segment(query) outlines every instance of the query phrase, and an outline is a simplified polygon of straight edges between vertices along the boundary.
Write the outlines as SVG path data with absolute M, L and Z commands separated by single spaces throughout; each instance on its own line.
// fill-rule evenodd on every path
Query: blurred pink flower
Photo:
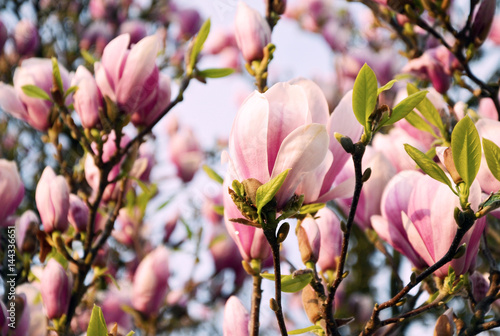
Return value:
M 248 312 L 239 299 L 235 296 L 232 296 L 227 300 L 224 311 L 223 332 L 223 336 L 249 336 L 249 320 L 250 318 Z
M 73 94 L 74 106 L 75 110 L 79 116 L 83 127 L 86 128 L 93 128 L 100 122 L 99 109 L 103 107 L 102 96 L 98 88 L 93 75 L 83 66 L 79 66 L 71 82 L 71 86 L 76 86 L 78 87 L 77 91 Z
M 202 163 L 204 156 L 203 152 L 197 138 L 191 128 L 187 127 L 183 127 L 178 132 L 171 136 L 169 144 L 170 155 L 170 159 L 177 169 L 177 175 L 183 182 L 187 182 L 191 181 Z
M 23 199 L 25 192 L 25 188 L 18 171 L 16 163 L 12 161 L 8 161 L 4 159 L 0 159 L 0 227 L 4 226 L 6 225 L 5 220 L 16 211 Z
M 500 188 L 500 181 L 497 180 L 490 171 L 483 152 L 482 157 L 481 164 L 476 178 L 480 185 L 482 190 L 486 193 L 497 192 Z M 489 140 L 493 142 L 498 146 L 500 146 L 500 122 L 496 120 L 486 119 L 481 119 L 476 123 L 476 127 L 481 138 Z
M 341 230 L 340 221 L 333 211 L 326 207 L 317 211 L 316 217 L 318 217 L 316 220 L 320 233 L 321 241 L 321 247 L 319 251 L 319 257 L 317 263 L 320 269 L 324 272 L 328 270 L 336 270 L 338 259 L 341 253 L 342 239 L 343 234 Z
M 251 61 L 263 59 L 264 54 L 263 49 L 271 40 L 271 29 L 266 21 L 259 12 L 249 6 L 242 1 L 239 1 L 235 19 L 235 35 L 238 46 L 243 55 L 243 57 L 249 64 Z
M 133 307 L 137 310 L 148 316 L 153 316 L 157 314 L 162 305 L 164 305 L 168 288 L 169 271 L 168 266 L 169 254 L 167 249 L 163 246 L 159 246 L 145 257 L 141 262 L 136 270 L 133 282 L 133 287 L 131 299 Z
M 18 53 L 22 56 L 30 56 L 34 55 L 38 48 L 40 44 L 40 38 L 38 34 L 37 27 L 34 23 L 27 19 L 23 19 L 17 23 L 13 35 L 16 49 Z
M 31 58 L 23 61 L 20 67 L 16 68 L 13 79 L 14 87 L 0 82 L 0 107 L 6 112 L 14 117 L 25 121 L 33 127 L 42 131 L 46 131 L 50 126 L 49 117 L 52 103 L 44 99 L 29 97 L 23 92 L 22 87 L 26 85 L 35 85 L 43 90 L 50 96 L 53 85 L 52 72 L 52 63 L 51 59 Z M 68 90 L 70 81 L 68 71 L 59 63 L 60 72 L 64 90 Z M 66 100 L 67 105 L 71 104 L 71 99 L 69 96 Z
M 57 319 L 68 312 L 67 311 L 70 299 L 71 287 L 71 282 L 64 268 L 54 259 L 50 259 L 44 269 L 40 281 L 41 294 L 46 313 L 48 319 Z
M 36 204 L 42 223 L 45 232 L 50 233 L 55 230 L 63 232 L 68 228 L 68 214 L 70 205 L 69 192 L 69 188 L 64 177 L 60 175 L 56 176 L 51 167 L 47 166 L 44 170 L 37 185 L 35 194 Z

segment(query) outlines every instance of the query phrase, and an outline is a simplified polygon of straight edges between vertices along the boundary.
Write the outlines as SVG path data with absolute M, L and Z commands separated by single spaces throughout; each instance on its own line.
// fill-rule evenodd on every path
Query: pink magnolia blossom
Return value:
M 34 252 L 36 245 L 37 238 L 36 238 L 35 234 L 38 229 L 40 222 L 35 212 L 31 210 L 27 210 L 17 219 L 16 224 L 16 244 L 20 252 Z
M 67 311 L 70 299 L 71 287 L 71 282 L 64 268 L 54 259 L 50 259 L 43 271 L 41 279 L 41 294 L 47 317 L 50 319 L 57 319 L 68 312 Z
M 415 171 L 407 170 L 409 171 L 403 171 L 393 177 L 386 186 L 381 199 L 381 215 L 375 215 L 371 217 L 371 225 L 381 238 L 388 242 L 393 248 L 407 257 L 416 268 L 424 268 L 426 265 L 419 255 L 413 248 L 410 243 L 403 219 L 402 212 L 407 214 L 410 195 L 422 173 Z
M 460 206 L 458 197 L 452 193 L 448 186 L 425 175 L 416 181 L 408 203 L 408 218 L 403 220 L 409 240 L 413 248 L 428 265 L 432 265 L 445 255 L 452 242 L 457 230 L 457 224 L 454 219 L 454 208 Z M 450 265 L 458 275 L 473 271 L 478 250 L 481 235 L 485 227 L 486 222 L 484 217 L 477 220 L 474 225 L 465 235 L 460 244 L 467 243 L 467 248 L 465 255 L 446 264 L 435 272 L 436 276 L 444 278 L 447 274 Z M 479 185 L 475 180 L 470 189 L 469 201 L 473 210 L 477 210 L 479 204 L 481 200 L 481 193 Z
M 187 182 L 191 181 L 203 161 L 204 155 L 197 138 L 191 128 L 187 127 L 184 127 L 172 136 L 169 143 L 170 157 L 171 161 L 176 167 L 177 171 L 177 175 L 183 182 Z
M 437 48 L 427 50 L 423 55 L 417 58 L 410 60 L 407 65 L 403 67 L 402 72 L 411 72 L 420 77 L 431 81 L 435 89 L 440 93 L 444 93 L 449 89 L 451 82 L 451 75 L 449 65 L 452 63 L 449 59 L 450 55 L 449 51 L 445 56 L 444 51 L 439 47 Z
M 40 38 L 38 34 L 37 28 L 35 24 L 29 20 L 23 19 L 17 23 L 13 35 L 16 49 L 19 54 L 23 56 L 27 56 L 34 55 L 39 47 L 40 43 Z
M 44 99 L 29 97 L 23 92 L 22 87 L 26 85 L 35 85 L 43 90 L 50 96 L 53 85 L 52 72 L 52 61 L 49 59 L 31 58 L 23 61 L 20 67 L 16 68 L 13 79 L 14 87 L 0 82 L 0 107 L 6 112 L 14 117 L 25 121 L 33 127 L 44 132 L 50 127 L 49 118 L 52 103 Z M 64 90 L 68 90 L 70 81 L 68 72 L 63 66 L 59 64 L 60 72 Z M 71 101 L 69 96 L 66 101 L 67 106 Z
M 131 114 L 149 105 L 152 101 L 156 99 L 159 82 L 159 70 L 155 63 L 157 54 L 159 49 L 159 42 L 157 36 L 149 36 L 143 39 L 136 44 L 129 50 L 130 40 L 130 34 L 123 34 L 112 40 L 104 49 L 101 61 L 94 64 L 96 81 L 101 93 L 117 103 L 119 107 L 127 114 Z
M 44 170 L 36 188 L 35 198 L 37 207 L 45 232 L 49 233 L 55 230 L 63 232 L 68 228 L 68 214 L 70 205 L 69 194 L 69 188 L 66 181 L 62 175 L 56 176 L 52 168 L 46 167 Z
M 25 188 L 20 176 L 15 162 L 5 160 L 0 158 L 0 227 L 6 225 L 5 220 L 16 211 L 24 196 Z
M 136 270 L 133 282 L 132 299 L 132 306 L 137 310 L 148 316 L 156 315 L 161 307 L 165 302 L 168 286 L 169 271 L 168 267 L 169 253 L 165 246 L 160 246 L 148 254 L 141 262 Z
M 174 14 L 179 24 L 179 38 L 184 40 L 188 40 L 196 34 L 200 28 L 202 23 L 202 19 L 198 11 L 194 9 L 183 9 Z
M 374 138 L 372 144 L 373 148 L 380 152 L 388 159 L 398 172 L 406 170 L 413 170 L 417 167 L 415 163 L 407 153 L 404 148 L 404 144 L 409 144 L 423 152 L 426 152 L 429 148 L 418 140 L 410 136 L 402 127 L 395 127 L 386 134 L 381 133 L 377 133 Z
M 234 122 L 229 141 L 230 166 L 225 179 L 224 190 L 235 180 L 242 181 L 249 178 L 254 178 L 264 184 L 287 168 L 291 169 L 282 187 L 276 196 L 279 209 L 295 194 L 305 194 L 305 203 L 324 202 L 351 191 L 350 186 L 331 190 L 332 184 L 349 156 L 332 136 L 336 131 L 357 140 L 361 132 L 361 127 L 354 117 L 351 106 L 352 98 L 351 94 L 346 95 L 330 117 L 327 102 L 319 87 L 311 81 L 300 79 L 285 83 L 277 83 L 264 94 L 253 92 L 242 105 Z M 224 193 L 225 218 L 228 231 L 236 242 L 244 259 L 252 259 L 256 254 L 261 257 L 269 250 L 261 248 L 267 244 L 261 231 L 251 227 L 229 221 L 228 219 L 242 217 L 227 193 Z
M 98 88 L 93 75 L 83 66 L 79 66 L 71 82 L 71 86 L 77 86 L 78 88 L 73 97 L 75 109 L 80 118 L 83 127 L 88 128 L 93 128 L 100 122 L 99 109 L 103 107 L 102 96 Z
M 263 49 L 271 40 L 271 29 L 266 21 L 259 12 L 245 4 L 243 1 L 239 1 L 235 19 L 235 35 L 237 44 L 243 55 L 243 58 L 248 62 L 262 59 L 264 55 Z
M 239 299 L 235 296 L 232 296 L 227 300 L 224 311 L 223 332 L 223 336 L 249 336 L 249 322 L 250 318 L 248 312 Z
M 70 204 L 68 215 L 68 220 L 70 224 L 74 227 L 77 232 L 85 232 L 87 227 L 89 216 L 89 208 L 81 198 L 74 194 L 70 194 L 69 198 Z
M 322 271 L 332 270 L 336 270 L 338 259 L 341 253 L 342 241 L 342 233 L 340 223 L 340 221 L 333 211 L 326 207 L 319 210 L 316 216 L 320 217 L 315 220 L 318 226 L 320 233 L 321 241 L 320 243 L 321 247 L 319 251 L 319 256 L 317 264 Z

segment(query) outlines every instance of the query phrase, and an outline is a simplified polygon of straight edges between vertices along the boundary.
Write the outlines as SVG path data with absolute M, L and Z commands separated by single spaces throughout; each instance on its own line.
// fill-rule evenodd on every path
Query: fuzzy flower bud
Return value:
M 251 8 L 242 1 L 239 1 L 235 19 L 235 35 L 237 44 L 243 55 L 243 58 L 248 62 L 262 59 L 264 55 L 263 50 L 271 40 L 271 31 L 268 24 L 258 11 Z
M 71 287 L 69 278 L 63 267 L 54 259 L 50 259 L 43 271 L 41 279 L 41 294 L 48 319 L 55 319 L 59 318 L 66 313 L 69 303 Z
M 78 196 L 74 194 L 70 194 L 69 198 L 70 206 L 68 215 L 68 219 L 69 223 L 73 225 L 77 232 L 85 232 L 87 226 L 89 215 L 89 210 L 87 206 Z
M 39 220 L 35 213 L 31 210 L 27 210 L 16 222 L 16 243 L 19 251 L 25 253 L 34 253 L 38 242 L 36 235 L 39 225 Z
M 141 262 L 136 270 L 133 283 L 132 298 L 132 306 L 137 310 L 148 316 L 156 315 L 159 311 L 160 307 L 164 304 L 167 292 L 169 272 L 168 267 L 168 251 L 164 246 L 160 246 L 146 256 Z
M 311 261 L 315 263 L 318 259 L 320 248 L 321 241 L 319 228 L 316 222 L 312 216 L 307 216 L 302 222 L 298 230 L 297 235 L 302 261 L 305 263 Z
M 15 162 L 5 160 L 0 158 L 0 227 L 5 225 L 5 219 L 9 216 L 13 214 L 20 204 L 24 196 L 25 189 L 18 171 Z
M 23 56 L 28 56 L 34 54 L 38 48 L 40 43 L 40 39 L 38 34 L 36 25 L 32 22 L 26 19 L 22 19 L 24 20 L 19 21 L 15 28 L 14 33 L 14 40 L 17 52 Z
M 63 232 L 68 228 L 68 215 L 70 203 L 69 198 L 69 188 L 63 176 L 56 176 L 52 168 L 46 167 L 43 172 L 36 189 L 35 199 L 45 232 L 49 233 L 55 230 Z

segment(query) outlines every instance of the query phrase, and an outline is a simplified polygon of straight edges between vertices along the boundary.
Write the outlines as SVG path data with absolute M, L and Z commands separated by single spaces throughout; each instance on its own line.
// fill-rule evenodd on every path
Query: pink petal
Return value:
M 254 178 L 263 183 L 268 182 L 270 174 L 268 169 L 267 142 L 269 107 L 268 102 L 265 96 L 255 91 L 245 101 L 240 108 L 233 124 L 229 140 L 229 150 L 236 174 L 239 178 L 240 182 L 248 178 Z
M 272 178 L 289 168 L 291 169 L 285 181 L 276 197 L 277 197 L 279 207 L 283 206 L 290 198 L 294 194 L 297 187 L 300 183 L 305 173 L 312 171 L 323 161 L 328 149 L 328 145 L 329 139 L 324 125 L 318 124 L 309 124 L 298 128 L 288 135 L 282 143 L 273 169 Z

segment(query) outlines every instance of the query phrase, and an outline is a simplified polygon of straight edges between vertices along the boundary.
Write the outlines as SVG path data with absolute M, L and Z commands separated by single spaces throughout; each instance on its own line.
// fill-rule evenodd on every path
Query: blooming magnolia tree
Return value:
M 499 215 L 500 199 L 500 119 L 498 64 L 490 65 L 500 42 L 500 25 L 494 0 L 458 1 L 361 0 L 343 4 L 324 0 L 264 0 L 265 13 L 242 1 L 233 3 L 234 30 L 211 30 L 211 20 L 185 4 L 168 0 L 138 1 L 111 0 L 15 2 L 0 2 L 0 251 L 3 294 L 0 304 L 0 336 L 15 335 L 243 335 L 312 333 L 318 335 L 401 335 L 405 334 L 474 335 L 500 327 Z M 192 82 L 210 83 L 226 76 L 250 77 L 255 89 L 238 107 L 228 139 L 213 147 L 200 143 L 192 129 L 167 113 L 178 111 Z M 280 63 L 280 42 L 272 32 L 286 21 L 320 36 L 330 50 L 336 71 L 318 78 L 274 78 L 273 66 Z M 210 96 L 185 97 L 199 102 L 200 112 L 210 113 L 204 102 Z M 167 161 L 175 170 L 171 177 L 156 173 Z M 201 184 L 212 186 L 213 192 L 196 197 Z M 155 149 L 168 147 L 168 158 L 162 158 Z M 217 60 L 218 67 L 205 66 L 210 58 Z

